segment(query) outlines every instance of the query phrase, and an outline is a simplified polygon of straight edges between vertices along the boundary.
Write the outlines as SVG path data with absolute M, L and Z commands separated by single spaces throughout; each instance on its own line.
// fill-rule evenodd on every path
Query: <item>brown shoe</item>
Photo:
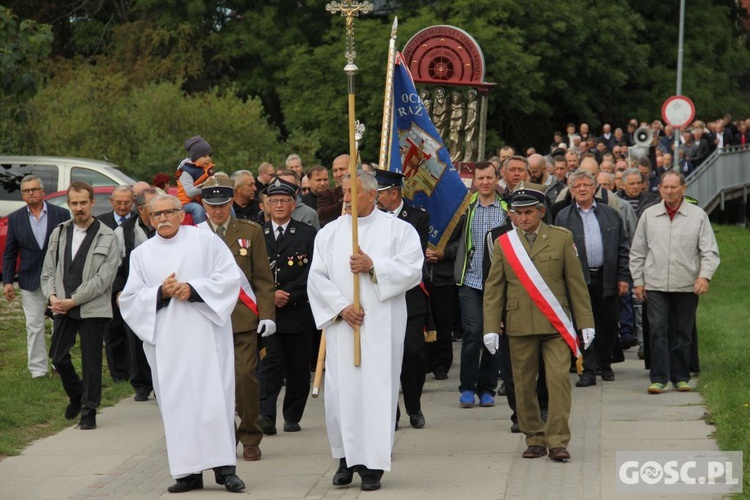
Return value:
M 570 454 L 565 447 L 560 447 L 558 448 L 551 448 L 549 451 L 549 459 L 557 461 L 565 461 L 571 458 Z
M 259 461 L 262 455 L 259 446 L 255 445 L 244 445 L 243 458 L 246 461 Z
M 547 451 L 544 446 L 532 445 L 527 448 L 523 453 L 523 458 L 528 458 L 530 459 L 542 457 L 547 455 Z

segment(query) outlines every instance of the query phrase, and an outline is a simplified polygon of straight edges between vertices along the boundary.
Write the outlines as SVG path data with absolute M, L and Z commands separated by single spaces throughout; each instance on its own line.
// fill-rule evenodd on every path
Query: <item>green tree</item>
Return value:
M 39 75 L 35 68 L 36 63 L 48 54 L 52 37 L 50 27 L 27 20 L 21 20 L 8 9 L 0 5 L 0 150 L 12 151 L 17 146 L 18 140 L 15 131 L 18 123 L 26 120 L 26 102 L 35 95 L 38 89 Z
M 261 103 L 256 99 L 240 100 L 233 88 L 189 95 L 181 89 L 181 82 L 154 83 L 134 89 L 124 74 L 109 73 L 103 68 L 81 66 L 76 71 L 76 77 L 60 85 L 50 84 L 29 103 L 34 117 L 23 127 L 24 143 L 23 153 L 86 157 L 107 160 L 117 164 L 134 177 L 149 180 L 158 172 L 173 173 L 186 154 L 182 146 L 185 139 L 199 133 L 211 143 L 218 169 L 230 172 L 240 169 L 255 169 L 263 160 L 279 164 L 288 154 L 288 144 L 279 140 L 278 130 L 267 123 Z M 293 134 L 290 140 L 307 158 L 314 158 L 317 146 L 316 141 L 305 141 Z

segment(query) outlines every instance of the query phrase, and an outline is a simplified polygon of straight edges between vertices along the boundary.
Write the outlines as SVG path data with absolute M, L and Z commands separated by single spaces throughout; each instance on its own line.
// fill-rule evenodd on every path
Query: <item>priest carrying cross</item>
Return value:
M 349 485 L 356 469 L 362 478 L 361 490 L 379 490 L 383 470 L 390 470 L 399 382 L 407 317 L 405 293 L 421 282 L 423 257 L 419 236 L 412 225 L 374 209 L 379 185 L 372 174 L 359 171 L 356 180 L 360 253 L 351 256 L 352 178 L 346 177 L 343 182 L 345 215 L 326 225 L 317 235 L 308 283 L 308 295 L 317 327 L 326 329 L 325 392 L 326 424 L 333 457 L 340 459 L 340 466 L 333 479 L 334 486 Z M 357 312 L 353 306 L 353 288 L 352 273 L 361 273 L 360 288 L 361 311 Z M 354 366 L 354 329 L 357 325 L 361 329 L 361 367 Z

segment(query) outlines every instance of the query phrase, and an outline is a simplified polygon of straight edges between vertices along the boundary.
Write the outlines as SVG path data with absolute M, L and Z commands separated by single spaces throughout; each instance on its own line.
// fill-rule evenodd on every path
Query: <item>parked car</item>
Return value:
M 94 198 L 95 202 L 92 209 L 92 214 L 96 217 L 100 216 L 112 210 L 112 206 L 109 201 L 110 196 L 114 190 L 114 186 L 106 186 L 102 187 L 94 187 Z M 45 195 L 44 199 L 47 203 L 59 206 L 69 210 L 67 203 L 67 189 L 59 191 Z M 2 273 L 2 257 L 6 242 L 8 227 L 8 217 L 4 216 L 0 218 L 0 273 Z M 187 213 L 182 225 L 193 225 L 192 216 Z M 18 267 L 19 262 L 17 261 L 16 268 L 17 273 Z
M 0 156 L 0 217 L 4 217 L 24 205 L 20 192 L 20 182 L 24 176 L 33 174 L 41 178 L 47 194 L 67 189 L 71 181 L 85 181 L 95 187 L 123 185 L 121 184 L 133 185 L 136 181 L 120 170 L 118 166 L 107 162 L 89 159 L 39 156 Z

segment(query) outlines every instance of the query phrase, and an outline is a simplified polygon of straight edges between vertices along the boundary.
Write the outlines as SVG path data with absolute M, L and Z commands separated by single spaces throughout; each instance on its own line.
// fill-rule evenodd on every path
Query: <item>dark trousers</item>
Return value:
M 463 324 L 463 331 L 461 354 L 460 381 L 459 391 L 471 390 L 480 393 L 488 393 L 494 396 L 498 381 L 500 365 L 497 353 L 493 355 L 485 348 L 483 340 L 483 291 L 466 286 L 460 286 L 459 293 Z
M 628 293 L 621 297 L 620 298 L 620 304 L 619 331 L 621 336 L 629 335 L 636 336 L 635 315 L 632 294 L 632 284 L 629 288 Z
M 65 391 L 71 401 L 81 400 L 83 407 L 82 414 L 86 415 L 99 406 L 101 398 L 102 354 L 103 338 L 108 320 L 103 318 L 89 319 L 74 319 L 64 315 L 55 315 L 53 323 L 53 331 L 50 350 L 50 359 L 61 379 Z M 80 344 L 82 371 L 82 379 L 77 373 L 73 365 L 70 353 L 76 342 L 76 336 L 80 332 Z
M 118 308 L 113 301 L 113 317 L 108 324 L 104 334 L 104 340 L 108 369 L 113 380 L 118 381 L 126 381 L 129 377 L 129 365 L 128 354 L 129 348 L 125 324 Z
M 266 350 L 266 356 L 261 360 L 259 372 L 260 390 L 260 414 L 267 417 L 275 423 L 277 399 L 285 380 L 286 382 L 282 413 L 285 421 L 297 423 L 301 420 L 307 400 L 310 387 L 309 359 L 312 339 L 312 329 L 303 332 L 291 333 L 279 332 L 263 339 Z
M 131 385 L 138 394 L 148 394 L 153 390 L 153 386 L 151 370 L 143 349 L 143 341 L 125 324 L 125 328 L 127 336 L 128 344 L 129 377 Z
M 515 385 L 513 377 L 510 350 L 509 339 L 507 335 L 500 335 L 498 354 L 500 363 L 500 371 L 502 379 L 505 385 L 507 401 L 509 406 L 512 411 L 511 420 L 514 423 L 518 423 Z M 541 411 L 547 411 L 548 407 L 549 396 L 546 384 L 546 374 L 544 362 L 540 353 L 537 383 L 536 387 L 537 391 L 538 405 Z
M 595 323 L 596 336 L 591 346 L 583 352 L 584 368 L 584 373 L 594 376 L 597 369 L 605 371 L 611 370 L 612 356 L 618 333 L 618 296 L 603 297 L 603 287 L 601 273 L 591 275 L 591 283 L 588 287 Z
M 447 286 L 433 286 L 430 291 L 430 297 L 432 313 L 436 329 L 437 337 L 436 341 L 427 345 L 430 359 L 430 366 L 429 371 L 435 372 L 436 370 L 443 369 L 447 374 L 453 362 L 452 329 L 453 320 L 458 311 L 456 300 L 457 290 L 455 285 Z
M 408 316 L 405 335 L 402 368 L 400 377 L 404 404 L 407 414 L 411 415 L 421 410 L 421 405 L 420 401 L 425 380 L 425 348 L 424 334 L 425 314 Z
M 691 380 L 689 368 L 691 355 L 692 339 L 695 326 L 695 316 L 698 303 L 698 296 L 691 292 L 661 292 L 648 290 L 647 294 L 651 357 L 650 377 L 651 382 L 666 383 L 670 381 L 674 383 Z

